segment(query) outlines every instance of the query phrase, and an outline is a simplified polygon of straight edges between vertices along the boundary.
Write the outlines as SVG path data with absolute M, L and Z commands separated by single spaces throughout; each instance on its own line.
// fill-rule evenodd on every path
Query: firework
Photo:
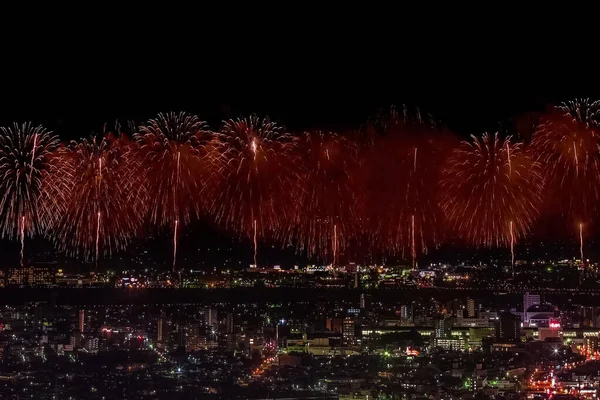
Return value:
M 366 157 L 365 191 L 367 195 L 366 208 L 366 218 L 372 237 L 372 242 L 378 243 L 384 251 L 389 249 L 400 252 L 404 258 L 408 253 L 414 266 L 418 255 L 428 251 L 428 246 L 439 244 L 441 232 L 440 225 L 441 220 L 437 200 L 437 186 L 431 182 L 437 182 L 439 173 L 439 160 L 445 153 L 452 135 L 446 135 L 429 119 L 423 120 L 418 110 L 415 117 L 410 117 L 405 109 L 400 113 L 394 107 L 389 114 L 380 114 L 378 126 L 382 132 L 370 149 Z
M 453 229 L 471 244 L 488 247 L 497 246 L 509 246 L 514 258 L 514 243 L 529 231 L 537 216 L 543 187 L 543 179 L 539 163 L 535 162 L 521 144 L 511 142 L 511 138 L 501 139 L 498 134 L 490 135 L 484 134 L 482 138 L 472 137 L 472 141 L 464 141 L 452 154 L 445 163 L 442 173 L 440 205 Z
M 573 119 L 574 121 L 583 123 L 588 126 L 593 126 L 597 127 L 600 122 L 600 101 L 592 101 L 589 99 L 579 98 L 581 99 L 576 99 L 561 104 L 558 108 L 563 114 Z
M 538 159 L 544 168 L 544 175 L 548 186 L 547 207 L 553 213 L 558 212 L 569 226 L 578 226 L 580 239 L 582 237 L 581 226 L 589 224 L 598 213 L 598 201 L 600 197 L 600 137 L 595 117 L 597 113 L 593 105 L 598 103 L 581 102 L 577 103 L 571 102 L 569 107 L 565 106 L 558 111 L 567 114 L 561 115 L 556 113 L 546 116 L 536 132 L 532 144 Z M 587 107 L 581 105 L 586 103 Z
M 293 151 L 297 141 L 268 118 L 260 119 L 255 116 L 225 122 L 213 143 L 223 163 L 220 171 L 221 181 L 217 189 L 213 211 L 216 220 L 228 229 L 243 235 L 253 238 L 256 266 L 256 256 L 257 238 L 269 235 L 283 235 L 284 221 L 289 220 L 294 189 L 291 171 L 293 164 Z
M 58 137 L 40 126 L 34 127 L 29 122 L 20 125 L 16 124 L 8 128 L 1 128 L 0 135 L 0 191 L 1 195 L 0 206 L 0 230 L 2 237 L 17 238 L 21 241 L 21 265 L 24 260 L 24 239 L 43 232 L 52 225 L 56 216 L 60 214 L 62 204 L 61 199 L 65 192 L 62 187 L 53 187 L 45 182 L 56 166 L 51 153 L 58 149 L 60 144 Z
M 358 148 L 353 142 L 336 134 L 317 131 L 304 134 L 300 139 L 297 151 L 302 160 L 299 166 L 296 176 L 300 179 L 296 184 L 298 195 L 294 226 L 295 242 L 310 255 L 318 254 L 325 258 L 329 258 L 334 266 L 338 264 L 340 252 L 347 246 L 347 237 L 353 233 L 357 224 L 357 188 L 353 179 L 358 165 Z
M 143 206 L 148 201 L 141 175 L 134 173 L 137 165 L 125 137 L 115 138 L 109 135 L 71 143 L 67 152 L 62 155 L 64 159 L 63 173 L 54 179 L 68 179 L 70 187 L 70 194 L 63 217 L 55 229 L 59 249 L 73 256 L 80 256 L 88 260 L 92 258 L 97 263 L 101 254 L 109 255 L 114 251 L 124 248 L 141 227 Z
M 197 116 L 183 113 L 175 113 L 159 114 L 157 118 L 150 120 L 139 128 L 139 133 L 134 135 L 139 145 L 139 156 L 143 173 L 147 177 L 150 202 L 148 209 L 151 222 L 159 226 L 168 227 L 173 231 L 173 268 L 175 268 L 177 255 L 178 232 L 194 218 L 200 215 L 207 196 L 209 171 L 212 163 L 206 144 L 210 139 L 210 133 L 203 122 Z

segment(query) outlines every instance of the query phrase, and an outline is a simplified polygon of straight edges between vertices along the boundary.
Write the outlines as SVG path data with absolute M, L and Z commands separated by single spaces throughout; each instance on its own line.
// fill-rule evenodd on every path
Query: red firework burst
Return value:
M 339 262 L 339 256 L 348 245 L 348 239 L 357 228 L 357 188 L 353 179 L 358 166 L 358 148 L 352 141 L 333 133 L 317 132 L 304 133 L 298 142 L 298 157 L 303 160 L 298 166 L 298 181 L 296 185 L 298 193 L 293 231 L 296 243 L 310 254 L 318 254 L 326 258 L 330 258 L 334 267 Z
M 196 116 L 181 112 L 162 114 L 142 125 L 134 136 L 138 143 L 138 157 L 141 161 L 142 174 L 146 177 L 150 202 L 148 209 L 151 222 L 159 226 L 169 227 L 173 233 L 173 268 L 175 268 L 177 253 L 178 233 L 181 228 L 189 223 L 191 219 L 200 215 L 208 197 L 209 184 L 214 160 L 206 144 L 211 140 L 211 134 L 205 124 Z
M 15 123 L 12 127 L 0 129 L 0 230 L 2 237 L 14 238 L 18 237 L 21 242 L 21 261 L 23 265 L 23 257 L 25 237 L 45 232 L 53 223 L 62 210 L 64 197 L 67 193 L 62 186 L 48 184 L 48 179 L 59 166 L 59 159 L 51 157 L 54 151 L 58 150 L 60 143 L 58 137 L 51 132 L 40 126 L 34 127 L 29 122 L 20 125 Z
M 549 189 L 548 204 L 554 210 L 559 210 L 568 221 L 579 223 L 589 221 L 598 211 L 598 202 L 600 194 L 600 137 L 596 128 L 592 125 L 572 119 L 569 115 L 553 115 L 545 118 L 535 134 L 532 143 L 532 147 L 536 154 L 538 161 L 544 166 L 544 175 Z
M 463 238 L 473 245 L 492 246 L 509 246 L 528 232 L 537 217 L 543 186 L 543 179 L 540 165 L 532 159 L 521 143 L 512 143 L 510 137 L 503 140 L 496 134 L 492 135 L 484 134 L 482 138 L 472 137 L 472 141 L 463 141 L 447 160 L 442 171 L 441 191 L 441 206 L 451 227 Z
M 293 151 L 297 140 L 267 118 L 260 119 L 255 116 L 246 118 L 226 121 L 214 141 L 215 148 L 220 155 L 222 168 L 220 172 L 222 178 L 217 190 L 213 210 L 217 221 L 233 231 L 253 238 L 254 242 L 256 265 L 256 237 L 270 234 L 280 236 L 285 234 L 283 221 L 289 220 L 294 188 L 291 173 Z
M 366 156 L 365 190 L 366 194 L 366 220 L 374 243 L 382 249 L 398 251 L 404 256 L 409 253 L 414 265 L 417 255 L 428 252 L 428 247 L 439 243 L 441 232 L 440 224 L 441 220 L 437 200 L 437 185 L 433 184 L 439 177 L 439 159 L 443 157 L 448 149 L 452 137 L 429 120 L 424 121 L 418 112 L 415 118 L 410 118 L 406 112 L 399 113 L 392 107 L 391 113 L 381 116 L 379 126 L 381 133 Z
M 137 160 L 133 157 L 126 137 L 115 138 L 108 135 L 105 137 L 84 139 L 80 142 L 72 142 L 68 151 L 63 153 L 64 163 L 63 173 L 56 179 L 68 179 L 70 187 L 66 210 L 55 230 L 59 249 L 73 256 L 80 256 L 86 259 L 93 258 L 96 263 L 101 254 L 109 255 L 116 250 L 123 249 L 140 228 L 142 220 L 144 207 L 148 200 L 142 175 L 136 174 Z

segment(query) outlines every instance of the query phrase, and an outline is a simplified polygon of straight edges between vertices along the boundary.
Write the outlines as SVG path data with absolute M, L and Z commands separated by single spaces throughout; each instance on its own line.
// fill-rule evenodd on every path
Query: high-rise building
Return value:
M 401 305 L 400 308 L 400 317 L 403 319 L 408 319 L 412 320 L 412 310 L 410 305 Z
M 160 317 L 157 321 L 157 342 L 163 342 L 163 319 L 161 318 Z
M 338 333 L 342 333 L 343 321 L 341 318 L 330 318 L 326 320 L 326 329 L 329 331 Z
M 467 314 L 469 318 L 475 318 L 476 316 L 475 300 L 471 298 L 468 298 L 467 301 Z
M 84 332 L 85 324 L 85 310 L 81 309 L 78 314 L 78 328 L 80 332 Z
M 447 317 L 441 316 L 435 320 L 435 336 L 438 338 L 444 338 L 450 336 L 452 325 L 455 320 L 456 319 L 452 317 Z
M 525 313 L 532 306 L 541 304 L 540 297 L 540 295 L 530 294 L 529 292 L 525 292 L 523 296 L 523 312 Z
M 360 295 L 360 307 L 361 309 L 365 309 L 366 305 L 365 293 L 364 295 L 364 293 Z
M 91 353 L 97 353 L 98 351 L 99 343 L 99 339 L 95 337 L 88 337 L 90 338 L 86 338 L 84 344 L 84 348 L 87 350 Z
M 234 317 L 233 313 L 229 312 L 228 314 L 227 312 L 226 329 L 226 333 L 230 334 L 234 333 Z
M 207 308 L 205 311 L 205 324 L 206 326 L 210 326 L 216 329 L 218 328 L 218 320 L 217 309 L 213 308 Z
M 77 348 L 81 347 L 81 342 L 82 336 L 80 331 L 73 331 L 70 338 L 70 344 L 73 348 Z
M 516 342 L 520 341 L 520 331 L 521 321 L 518 316 L 508 312 L 501 314 L 496 324 L 496 339 L 500 341 Z
M 196 323 L 191 323 L 186 325 L 185 332 L 185 351 L 188 352 L 197 351 L 203 348 L 206 342 L 205 338 L 200 336 L 200 326 Z
M 342 331 L 344 340 L 347 341 L 353 341 L 355 336 L 355 321 L 354 319 L 350 317 L 346 317 L 343 322 L 343 329 Z

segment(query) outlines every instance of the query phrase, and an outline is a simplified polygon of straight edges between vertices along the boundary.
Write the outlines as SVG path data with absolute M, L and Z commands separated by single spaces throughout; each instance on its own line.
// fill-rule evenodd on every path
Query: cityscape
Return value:
M 441 95 L 425 101 L 423 95 L 361 100 L 338 93 L 335 100 L 316 90 L 311 101 L 278 97 L 246 100 L 244 106 L 219 85 L 218 96 L 198 96 L 187 82 L 174 89 L 189 95 L 117 98 L 107 87 L 88 105 L 80 96 L 36 106 L 11 104 L 0 118 L 0 399 L 275 399 L 406 400 L 597 399 L 600 394 L 600 155 L 600 102 L 586 97 L 513 95 L 506 100 L 471 99 L 471 109 Z
M 600 290 L 598 264 L 575 259 L 526 261 L 517 259 L 513 268 L 508 260 L 499 264 L 453 265 L 440 263 L 414 268 L 410 263 L 394 265 L 302 265 L 289 268 L 249 266 L 241 269 L 181 270 L 137 268 L 69 273 L 54 262 L 4 269 L 0 302 L 0 391 L 3 398 L 224 398 L 320 398 L 343 399 L 394 398 L 545 398 L 557 397 L 596 398 L 600 381 Z

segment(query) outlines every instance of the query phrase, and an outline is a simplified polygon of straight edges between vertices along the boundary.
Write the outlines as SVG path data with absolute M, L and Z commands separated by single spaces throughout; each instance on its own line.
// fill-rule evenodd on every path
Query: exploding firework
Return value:
M 134 135 L 138 143 L 142 170 L 148 181 L 149 209 L 150 221 L 159 226 L 169 227 L 173 234 L 173 268 L 175 268 L 177 256 L 178 232 L 194 218 L 199 216 L 206 202 L 210 171 L 213 160 L 206 145 L 211 137 L 205 123 L 200 121 L 198 116 L 182 113 L 159 114 L 157 118 L 150 120 L 139 128 L 139 133 Z
M 59 249 L 73 256 L 80 256 L 86 259 L 93 259 L 97 263 L 101 254 L 109 255 L 114 251 L 124 248 L 140 228 L 144 209 L 147 199 L 143 177 L 136 173 L 137 161 L 132 155 L 125 137 L 115 138 L 108 135 L 98 138 L 84 139 L 80 142 L 72 142 L 68 151 L 63 154 L 65 167 L 61 176 L 54 179 L 68 179 L 70 187 L 70 195 L 66 204 L 66 210 L 55 230 Z
M 58 137 L 40 126 L 34 127 L 29 122 L 20 125 L 16 124 L 8 128 L 1 128 L 0 137 L 0 191 L 1 195 L 0 206 L 0 229 L 2 237 L 17 238 L 21 241 L 21 261 L 23 265 L 24 245 L 25 237 L 29 237 L 43 232 L 52 225 L 57 215 L 60 215 L 63 197 L 65 193 L 64 188 L 46 184 L 47 178 L 53 173 L 56 166 L 57 159 L 52 157 L 52 153 L 58 149 L 60 144 Z
M 380 114 L 378 126 L 382 133 L 370 149 L 366 159 L 365 191 L 367 195 L 366 208 L 366 219 L 372 235 L 372 242 L 377 243 L 383 250 L 392 249 L 401 253 L 404 258 L 408 253 L 414 267 L 418 255 L 428 252 L 428 247 L 437 245 L 441 239 L 440 212 L 437 202 L 437 186 L 431 183 L 439 180 L 439 159 L 444 157 L 453 135 L 447 135 L 428 119 L 424 121 L 418 111 L 415 117 L 410 117 L 405 108 L 401 114 L 392 108 L 390 114 Z
M 442 171 L 441 192 L 441 206 L 451 227 L 464 239 L 474 245 L 490 247 L 495 246 L 510 246 L 514 259 L 514 243 L 528 232 L 537 217 L 543 183 L 540 164 L 534 161 L 521 144 L 511 142 L 511 138 L 501 139 L 498 134 L 492 135 L 484 134 L 482 138 L 472 137 L 472 141 L 464 141 L 449 157 Z
M 334 267 L 338 264 L 340 252 L 347 246 L 347 239 L 355 230 L 357 223 L 357 188 L 353 180 L 358 164 L 358 148 L 353 142 L 334 133 L 326 133 L 318 131 L 304 134 L 301 138 L 297 149 L 302 161 L 299 165 L 297 188 L 298 192 L 294 225 L 295 240 L 301 249 L 306 250 L 309 255 L 317 254 L 331 261 Z
M 590 224 L 598 213 L 598 201 L 600 197 L 600 142 L 599 129 L 596 122 L 597 110 L 597 103 L 581 102 L 570 102 L 569 107 L 563 106 L 560 111 L 567 114 L 561 115 L 554 114 L 546 116 L 536 132 L 532 143 L 532 147 L 536 153 L 538 161 L 543 165 L 548 192 L 546 204 L 551 212 L 559 212 L 566 223 L 576 231 L 581 241 L 583 236 L 582 227 Z
M 575 121 L 583 123 L 589 126 L 597 127 L 600 122 L 600 101 L 592 101 L 588 99 L 579 98 L 562 104 L 559 108 L 563 114 L 570 117 Z
M 218 222 L 230 230 L 253 238 L 256 265 L 257 237 L 284 235 L 284 221 L 288 221 L 291 217 L 294 192 L 294 180 L 291 173 L 296 140 L 268 118 L 260 119 L 255 116 L 241 119 L 227 121 L 215 139 L 215 146 L 221 158 L 222 164 L 221 174 L 222 178 L 218 187 L 213 212 Z

